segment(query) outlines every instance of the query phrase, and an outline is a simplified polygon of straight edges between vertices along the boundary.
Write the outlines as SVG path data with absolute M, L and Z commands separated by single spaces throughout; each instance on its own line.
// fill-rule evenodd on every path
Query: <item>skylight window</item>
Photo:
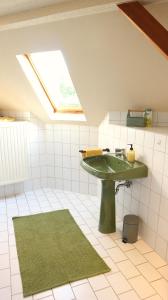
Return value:
M 79 100 L 63 56 L 60 50 L 56 50 L 58 51 L 53 51 L 34 53 L 29 54 L 17 55 L 17 58 L 24 72 L 31 83 L 40 101 L 47 111 L 51 119 L 68 120 L 73 120 L 84 121 L 86 120 Z

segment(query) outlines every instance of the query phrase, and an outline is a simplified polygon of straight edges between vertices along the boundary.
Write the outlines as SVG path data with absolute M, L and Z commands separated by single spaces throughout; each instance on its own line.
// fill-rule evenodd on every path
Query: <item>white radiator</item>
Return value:
M 23 181 L 29 177 L 29 173 L 28 150 L 28 126 L 27 122 L 21 122 L 17 122 L 5 123 L 0 123 L 0 185 L 14 183 Z

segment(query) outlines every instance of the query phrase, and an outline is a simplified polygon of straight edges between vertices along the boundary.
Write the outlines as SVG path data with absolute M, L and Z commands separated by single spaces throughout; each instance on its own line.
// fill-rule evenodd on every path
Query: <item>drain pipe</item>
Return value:
M 117 194 L 119 191 L 120 187 L 124 187 L 124 186 L 128 188 L 130 188 L 131 184 L 132 186 L 132 181 L 130 181 L 126 180 L 126 181 L 117 185 L 115 190 L 115 194 Z

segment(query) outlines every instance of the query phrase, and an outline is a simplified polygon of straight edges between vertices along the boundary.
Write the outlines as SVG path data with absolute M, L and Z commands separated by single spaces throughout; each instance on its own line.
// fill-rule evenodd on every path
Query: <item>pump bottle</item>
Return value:
M 127 160 L 130 162 L 134 162 L 135 160 L 135 152 L 133 148 L 133 144 L 127 144 L 130 145 L 130 148 L 127 152 Z

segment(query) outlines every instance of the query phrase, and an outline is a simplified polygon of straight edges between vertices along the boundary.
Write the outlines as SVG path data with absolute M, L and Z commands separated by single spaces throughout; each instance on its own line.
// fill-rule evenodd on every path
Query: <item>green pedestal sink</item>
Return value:
M 81 162 L 81 166 L 89 173 L 101 179 L 102 184 L 101 203 L 100 214 L 99 227 L 99 231 L 103 233 L 111 233 L 116 231 L 115 210 L 115 181 L 128 180 L 140 178 L 147 177 L 148 173 L 148 169 L 146 165 L 138 161 L 132 163 L 128 162 L 126 158 L 117 156 L 111 153 L 102 155 L 83 158 Z

